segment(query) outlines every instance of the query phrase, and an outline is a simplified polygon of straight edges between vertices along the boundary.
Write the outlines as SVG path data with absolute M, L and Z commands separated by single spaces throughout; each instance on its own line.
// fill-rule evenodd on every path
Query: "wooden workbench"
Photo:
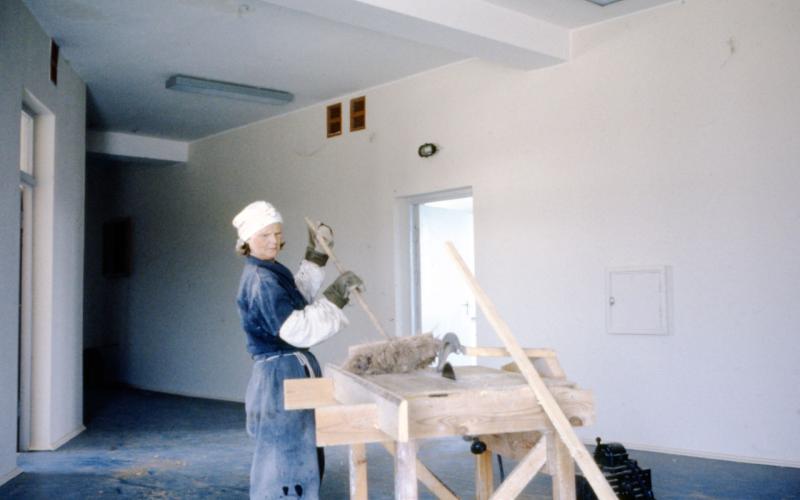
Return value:
M 350 478 L 351 498 L 367 498 L 366 457 L 364 443 L 379 442 L 395 455 L 395 499 L 416 499 L 418 479 L 440 498 L 458 498 L 416 459 L 417 441 L 452 436 L 478 436 L 490 446 L 488 451 L 476 457 L 476 492 L 478 498 L 514 498 L 547 461 L 548 470 L 554 479 L 554 498 L 574 498 L 574 465 L 543 409 L 522 374 L 480 366 L 455 366 L 456 380 L 445 379 L 432 368 L 405 374 L 359 376 L 345 371 L 334 365 L 327 365 L 324 378 L 287 380 L 285 384 L 285 405 L 287 409 L 316 409 L 317 442 L 319 446 L 350 445 Z M 594 407 L 591 393 L 566 380 L 552 351 L 542 350 L 546 355 L 532 362 L 572 426 L 587 425 L 594 421 Z M 491 451 L 522 460 L 497 491 L 493 492 Z

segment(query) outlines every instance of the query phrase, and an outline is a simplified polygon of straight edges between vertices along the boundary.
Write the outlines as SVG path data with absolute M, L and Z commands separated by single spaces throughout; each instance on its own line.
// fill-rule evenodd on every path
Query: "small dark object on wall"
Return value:
M 418 155 L 423 158 L 426 158 L 434 155 L 438 150 L 437 145 L 430 143 L 426 143 L 419 146 L 418 151 Z
M 594 459 L 612 488 L 620 500 L 655 500 L 652 490 L 650 469 L 641 470 L 636 460 L 629 459 L 627 452 L 623 445 L 619 443 L 612 443 L 602 444 L 599 436 L 596 440 L 597 444 L 594 454 Z M 576 499 L 581 500 L 593 500 L 597 499 L 588 482 L 582 475 L 576 475 Z
M 53 84 L 57 85 L 58 66 L 59 54 L 59 45 L 55 41 L 51 39 L 50 64 L 50 79 Z

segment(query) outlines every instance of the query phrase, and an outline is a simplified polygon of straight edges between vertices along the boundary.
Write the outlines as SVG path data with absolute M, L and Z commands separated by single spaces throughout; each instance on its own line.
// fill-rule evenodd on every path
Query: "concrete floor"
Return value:
M 87 431 L 57 451 L 19 454 L 19 464 L 24 473 L 0 487 L 0 499 L 21 499 L 158 498 L 163 499 L 221 498 L 247 498 L 251 444 L 244 431 L 244 413 L 242 404 L 187 398 L 134 390 L 117 390 L 98 400 L 92 400 L 88 414 L 92 415 Z M 743 464 L 629 450 L 631 458 L 638 460 L 641 467 L 652 469 L 654 493 L 658 499 L 800 499 L 800 469 Z M 419 456 L 437 475 L 464 499 L 474 498 L 474 463 L 467 443 L 459 438 L 423 443 Z M 321 491 L 322 499 L 345 499 L 348 491 L 347 453 L 345 447 L 331 447 L 326 452 L 326 472 Z M 392 461 L 380 446 L 370 446 L 368 450 L 370 499 L 392 499 Z M 520 498 L 537 499 L 550 497 L 549 477 L 536 478 Z M 421 486 L 421 498 L 433 498 Z M 514 466 L 507 462 L 506 473 Z

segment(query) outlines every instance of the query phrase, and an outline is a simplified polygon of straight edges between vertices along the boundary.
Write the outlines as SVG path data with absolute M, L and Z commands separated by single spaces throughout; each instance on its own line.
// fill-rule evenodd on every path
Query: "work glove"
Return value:
M 321 267 L 325 266 L 329 257 L 322 246 L 316 240 L 314 232 L 311 228 L 308 228 L 308 232 L 309 240 L 305 255 L 305 259 L 318 265 Z M 317 235 L 326 242 L 329 248 L 333 247 L 333 233 L 331 228 L 323 223 L 317 223 Z
M 341 309 L 349 302 L 349 297 L 352 291 L 356 290 L 362 293 L 364 292 L 364 285 L 363 280 L 351 271 L 345 271 L 323 292 L 324 296 L 331 302 Z

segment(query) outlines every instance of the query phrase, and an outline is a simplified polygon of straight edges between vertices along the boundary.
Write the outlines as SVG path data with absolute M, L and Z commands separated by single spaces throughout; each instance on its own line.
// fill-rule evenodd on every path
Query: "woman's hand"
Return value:
M 341 309 L 349 302 L 349 297 L 353 290 L 364 293 L 364 283 L 361 278 L 351 271 L 345 271 L 323 292 L 324 296 L 331 302 Z
M 325 224 L 321 222 L 317 224 L 316 233 L 310 228 L 308 228 L 309 243 L 306 250 L 305 259 L 318 265 L 321 267 L 325 266 L 329 257 L 326 252 L 324 246 L 319 243 L 318 238 L 324 241 L 328 248 L 333 247 L 333 232 L 331 228 Z

